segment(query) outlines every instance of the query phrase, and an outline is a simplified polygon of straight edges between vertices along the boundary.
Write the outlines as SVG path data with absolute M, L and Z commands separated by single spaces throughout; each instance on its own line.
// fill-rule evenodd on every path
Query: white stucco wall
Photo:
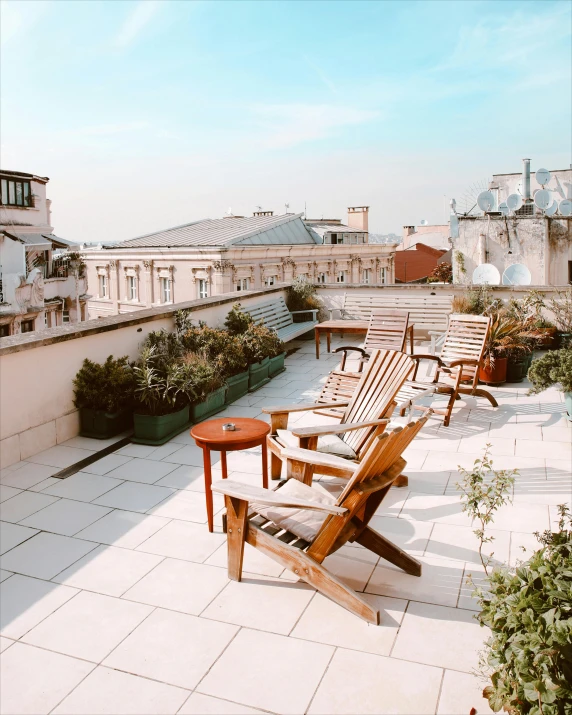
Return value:
M 14 231 L 23 233 L 34 231 L 39 227 L 43 229 L 51 229 L 46 192 L 46 184 L 42 182 L 31 180 L 29 185 L 34 196 L 34 207 L 0 207 L 0 226 L 5 226 L 8 231 L 11 226 Z M 26 177 L 12 177 L 16 180 L 22 180 Z M 31 224 L 32 228 L 29 226 L 17 225 L 22 223 Z

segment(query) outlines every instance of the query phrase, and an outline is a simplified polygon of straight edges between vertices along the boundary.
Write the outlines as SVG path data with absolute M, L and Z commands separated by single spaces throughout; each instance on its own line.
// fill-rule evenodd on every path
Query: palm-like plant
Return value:
M 501 312 L 494 315 L 491 324 L 485 345 L 484 356 L 484 364 L 486 369 L 494 368 L 496 358 L 505 357 L 509 355 L 516 356 L 524 355 L 530 352 L 532 343 L 536 337 L 534 331 L 524 326 L 520 321 L 510 317 Z

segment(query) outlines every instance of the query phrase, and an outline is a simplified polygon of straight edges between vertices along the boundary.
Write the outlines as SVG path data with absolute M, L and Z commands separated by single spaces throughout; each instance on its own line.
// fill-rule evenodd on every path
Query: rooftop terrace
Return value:
M 7 713 L 289 713 L 379 713 L 452 715 L 491 712 L 481 695 L 482 685 L 473 674 L 486 631 L 474 620 L 476 606 L 465 578 L 482 576 L 475 537 L 455 486 L 458 464 L 469 468 L 490 442 L 496 467 L 518 468 L 513 504 L 500 510 L 491 529 L 495 559 L 512 563 L 524 557 L 521 547 L 535 549 L 534 533 L 554 523 L 555 505 L 571 501 L 572 430 L 564 415 L 562 394 L 553 389 L 529 398 L 526 383 L 494 389 L 499 408 L 469 397 L 459 402 L 449 428 L 433 417 L 405 454 L 409 487 L 391 490 L 371 525 L 424 563 L 422 577 L 409 576 L 357 545 L 343 546 L 325 565 L 382 610 L 381 626 L 367 624 L 298 581 L 292 574 L 247 545 L 242 584 L 227 579 L 225 537 L 221 530 L 222 500 L 215 495 L 215 534 L 207 532 L 201 452 L 185 432 L 160 448 L 129 444 L 63 481 L 51 475 L 102 448 L 106 443 L 76 436 L 11 465 L 1 471 L 1 618 L 2 680 L 0 711 Z M 308 401 L 317 395 L 328 371 L 338 364 L 338 356 L 326 355 L 317 363 L 312 342 L 297 341 L 286 361 L 286 372 L 261 389 L 229 406 L 220 416 L 267 418 L 260 410 L 268 404 Z M 227 455 L 230 478 L 260 485 L 260 457 L 256 449 Z M 323 424 L 328 419 L 304 412 L 296 424 Z M 121 330 L 105 333 L 114 341 Z

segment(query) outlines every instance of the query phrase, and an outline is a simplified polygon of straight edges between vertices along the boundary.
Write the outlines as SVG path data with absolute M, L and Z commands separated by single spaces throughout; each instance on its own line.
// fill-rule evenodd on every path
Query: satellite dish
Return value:
M 532 278 L 531 274 L 528 268 L 523 264 L 516 263 L 507 267 L 504 272 L 502 278 L 502 285 L 530 285 Z
M 534 198 L 534 202 L 537 207 L 543 210 L 547 209 L 552 203 L 552 198 L 551 193 L 547 190 L 543 189 L 536 192 Z
M 428 225 L 428 221 L 424 219 L 420 221 L 420 225 L 423 226 L 424 226 Z
M 550 206 L 546 209 L 545 210 L 545 215 L 546 215 L 550 216 L 555 214 L 558 208 L 558 203 L 555 199 Z
M 551 175 L 549 171 L 545 169 L 539 169 L 535 174 L 538 184 L 544 186 L 549 183 L 551 179 Z
M 566 216 L 572 216 L 572 199 L 566 199 L 561 201 L 559 205 L 559 211 L 561 215 Z
M 499 285 L 501 280 L 500 274 L 497 268 L 491 264 L 485 263 L 475 268 L 472 275 L 472 280 L 473 284 L 484 285 Z
M 477 203 L 480 209 L 485 212 L 492 211 L 495 204 L 495 200 L 494 196 L 491 191 L 486 190 L 480 193 L 477 198 Z
M 510 211 L 515 211 L 521 208 L 523 203 L 522 198 L 519 194 L 510 194 L 507 198 L 506 203 Z
M 505 216 L 509 215 L 510 211 L 508 206 L 506 202 L 502 202 L 499 206 L 498 208 L 501 213 Z

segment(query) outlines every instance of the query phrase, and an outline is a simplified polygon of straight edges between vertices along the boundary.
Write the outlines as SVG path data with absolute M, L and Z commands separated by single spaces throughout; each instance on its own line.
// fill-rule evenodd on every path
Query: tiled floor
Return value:
M 473 674 L 485 634 L 473 617 L 477 606 L 465 581 L 468 574 L 482 578 L 473 528 L 462 511 L 457 490 L 458 466 L 470 467 L 489 442 L 498 468 L 519 468 L 512 505 L 499 512 L 490 531 L 495 558 L 514 563 L 536 544 L 532 532 L 547 529 L 559 503 L 571 501 L 572 434 L 560 393 L 552 390 L 530 398 L 525 383 L 495 390 L 499 409 L 471 398 L 458 402 L 450 428 L 433 418 L 406 453 L 409 488 L 392 490 L 371 525 L 424 562 L 422 578 L 411 577 L 360 547 L 348 545 L 326 560 L 326 566 L 382 611 L 381 626 L 368 625 L 301 583 L 274 561 L 246 546 L 243 583 L 229 582 L 226 573 L 226 543 L 220 527 L 223 500 L 215 498 L 215 534 L 207 532 L 201 452 L 186 433 L 159 448 L 130 444 L 62 481 L 51 475 L 109 444 L 78 437 L 4 470 L 0 476 L 0 588 L 1 712 L 10 715 L 21 713 L 176 713 L 184 714 L 263 713 L 378 713 L 454 715 L 491 712 L 481 696 L 482 684 Z M 260 390 L 239 400 L 221 415 L 268 418 L 259 411 L 264 405 L 311 401 L 338 358 L 326 355 L 317 363 L 312 342 L 297 342 L 286 372 Z M 260 450 L 229 454 L 228 465 L 233 479 L 259 484 Z M 308 413 L 291 417 L 298 425 L 323 423 L 325 418 Z M 221 466 L 214 460 L 215 479 Z

